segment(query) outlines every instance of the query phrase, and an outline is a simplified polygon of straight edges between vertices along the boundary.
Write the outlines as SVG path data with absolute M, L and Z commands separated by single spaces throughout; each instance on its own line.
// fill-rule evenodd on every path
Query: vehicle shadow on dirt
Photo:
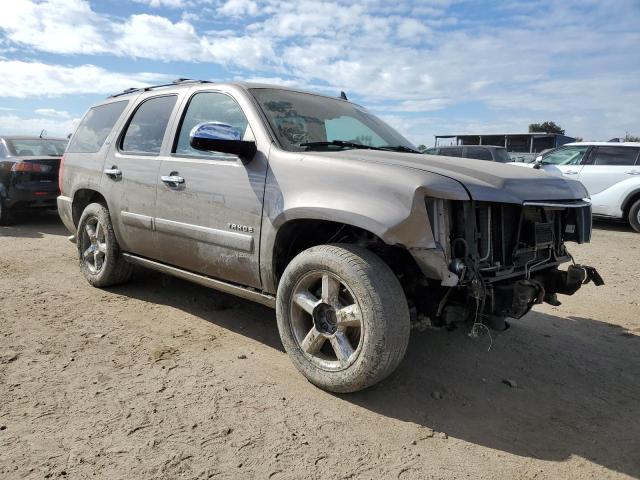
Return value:
M 512 322 L 512 328 L 494 338 L 492 350 L 487 352 L 490 340 L 486 337 L 471 339 L 466 327 L 453 332 L 429 331 L 412 335 L 409 351 L 401 366 L 390 379 L 366 391 L 341 398 L 386 416 L 420 424 L 453 437 L 487 447 L 526 457 L 561 462 L 572 456 L 579 456 L 609 469 L 640 478 L 640 336 L 621 327 L 587 318 L 563 318 L 532 311 L 523 319 Z
M 55 210 L 48 211 L 33 211 L 21 213 L 18 219 L 13 224 L 6 226 L 0 226 L 0 236 L 26 238 L 41 238 L 45 235 L 68 236 L 70 235 L 64 226 Z
M 611 219 L 597 218 L 593 218 L 593 228 L 599 230 L 604 230 L 622 232 L 636 233 L 626 221 L 622 221 Z
M 349 395 L 337 395 L 340 399 L 385 416 L 421 425 L 471 443 L 521 456 L 552 461 L 563 461 L 572 456 L 579 456 L 609 469 L 640 478 L 640 339 L 639 332 L 630 332 L 621 327 L 587 318 L 564 318 L 532 311 L 523 319 L 512 322 L 512 328 L 498 335 L 493 333 L 491 350 L 489 336 L 472 339 L 468 335 L 468 326 L 452 331 L 440 330 L 414 331 L 406 357 L 396 372 L 387 380 L 367 390 Z M 268 308 L 174 278 L 142 269 L 131 284 L 113 289 L 117 293 L 151 302 L 166 304 L 282 351 L 273 311 Z

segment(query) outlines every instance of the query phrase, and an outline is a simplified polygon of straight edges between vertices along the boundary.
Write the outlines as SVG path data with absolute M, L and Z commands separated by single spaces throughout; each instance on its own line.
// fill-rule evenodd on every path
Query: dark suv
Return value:
M 497 146 L 490 146 L 481 145 L 477 146 L 453 146 L 433 147 L 425 150 L 424 154 L 438 155 L 492 161 L 503 163 L 508 163 L 513 161 L 510 157 L 506 148 Z
M 557 266 L 572 259 L 564 242 L 588 242 L 591 234 L 591 212 L 586 190 L 579 182 L 551 176 L 537 170 L 420 154 L 404 137 L 365 109 L 349 101 L 275 86 L 242 83 L 224 84 L 180 80 L 175 84 L 125 91 L 93 106 L 81 121 L 66 152 L 58 208 L 62 219 L 76 240 L 81 271 L 92 286 L 103 287 L 127 281 L 137 264 L 275 307 L 280 337 L 295 366 L 315 385 L 337 392 L 350 392 L 372 385 L 392 372 L 406 354 L 412 319 L 428 316 L 435 326 L 470 321 L 475 332 L 481 323 L 505 329 L 504 317 L 522 317 L 538 302 L 558 303 L 557 294 L 573 294 L 589 279 L 599 280 L 594 269 L 573 264 L 562 270 Z
M 58 174 L 60 162 L 67 143 L 66 139 L 31 137 L 21 136 L 1 136 L 0 141 L 0 224 L 12 223 L 20 213 L 28 209 L 39 208 L 55 208 L 58 194 Z

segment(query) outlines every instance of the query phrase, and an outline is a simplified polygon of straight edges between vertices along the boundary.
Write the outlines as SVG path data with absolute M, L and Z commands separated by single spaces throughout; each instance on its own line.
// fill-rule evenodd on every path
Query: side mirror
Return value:
M 197 125 L 190 131 L 190 144 L 192 148 L 203 151 L 214 151 L 238 155 L 245 164 L 249 162 L 257 152 L 257 148 L 254 141 L 245 141 L 241 140 L 241 134 L 237 129 L 230 125 L 219 122 L 205 122 Z

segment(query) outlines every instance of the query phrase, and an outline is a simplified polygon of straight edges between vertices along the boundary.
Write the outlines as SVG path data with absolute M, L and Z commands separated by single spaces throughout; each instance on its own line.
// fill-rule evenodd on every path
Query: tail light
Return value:
M 41 165 L 36 163 L 30 162 L 18 162 L 13 165 L 11 169 L 13 172 L 32 173 L 41 173 L 42 169 Z
M 58 189 L 61 195 L 62 193 L 62 178 L 65 156 L 63 155 L 60 161 L 58 176 Z

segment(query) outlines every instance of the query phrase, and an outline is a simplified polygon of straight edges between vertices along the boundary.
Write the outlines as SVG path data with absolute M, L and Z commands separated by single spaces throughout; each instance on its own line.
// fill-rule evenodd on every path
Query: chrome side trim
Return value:
M 247 252 L 253 252 L 253 237 L 250 235 L 210 228 L 179 222 L 164 219 L 156 218 L 155 223 L 155 229 L 159 232 L 193 239 L 197 241 L 221 246 Z
M 535 206 L 557 208 L 580 208 L 588 206 L 591 206 L 591 202 L 586 200 L 579 200 L 581 201 L 570 202 L 566 202 L 540 201 L 527 201 L 523 202 L 523 206 Z
M 123 256 L 128 262 L 168 274 L 211 288 L 262 304 L 268 307 L 275 309 L 276 301 L 275 296 L 269 295 L 240 286 L 211 278 L 164 264 L 128 253 L 122 253 Z
M 121 211 L 120 213 L 123 224 L 131 226 L 151 230 L 153 227 L 153 221 L 152 217 L 144 215 L 134 213 L 126 211 Z

